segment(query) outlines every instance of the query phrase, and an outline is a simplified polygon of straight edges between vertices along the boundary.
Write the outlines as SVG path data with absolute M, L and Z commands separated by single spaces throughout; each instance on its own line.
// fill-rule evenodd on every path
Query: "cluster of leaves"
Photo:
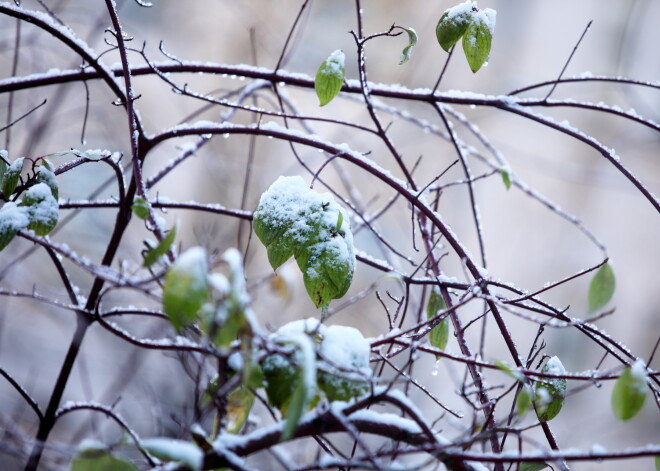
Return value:
M 24 229 L 33 230 L 36 235 L 43 236 L 51 232 L 57 224 L 59 217 L 58 195 L 59 191 L 52 164 L 47 159 L 39 159 L 37 169 L 33 169 L 34 173 L 33 177 L 29 179 L 21 200 L 16 200 L 19 195 L 15 196 L 13 201 L 8 201 L 16 190 L 25 165 L 25 158 L 16 158 L 9 166 L 5 159 L 7 154 L 3 152 L 0 155 L 0 188 L 3 197 L 6 202 L 0 209 L 0 250 L 4 249 L 12 240 L 18 232 Z
M 308 294 L 317 307 L 324 307 L 333 299 L 342 297 L 350 286 L 355 268 L 355 253 L 349 221 L 344 214 L 344 210 L 337 204 L 329 193 L 320 195 L 309 189 L 301 177 L 279 177 L 262 196 L 254 214 L 253 225 L 255 233 L 267 249 L 268 257 L 271 266 L 276 269 L 293 256 L 303 274 L 303 280 Z
M 438 42 L 445 51 L 449 51 L 461 37 L 464 54 L 472 71 L 476 73 L 486 62 L 490 53 L 495 22 L 496 14 L 495 10 L 487 9 L 479 10 L 474 1 L 468 1 L 446 10 L 440 19 L 436 27 L 436 34 Z

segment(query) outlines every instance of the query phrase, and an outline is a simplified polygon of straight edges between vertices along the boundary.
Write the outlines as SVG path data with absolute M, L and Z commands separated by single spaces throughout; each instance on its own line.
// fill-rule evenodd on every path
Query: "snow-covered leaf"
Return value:
M 343 210 L 329 193 L 319 194 L 308 188 L 303 179 L 299 177 L 279 177 L 262 196 L 254 214 L 253 225 L 256 235 L 266 247 L 271 265 L 275 270 L 290 257 L 294 255 L 303 275 L 304 283 L 310 297 L 317 307 L 327 305 L 331 300 L 343 296 L 351 285 L 355 264 L 355 253 L 349 221 L 343 214 Z
M 436 35 L 438 42 L 443 49 L 448 52 L 451 47 L 461 38 L 466 31 L 472 18 L 474 2 L 468 0 L 445 11 L 438 22 L 436 28 Z
M 166 254 L 174 242 L 176 235 L 177 230 L 175 225 L 156 246 L 151 248 L 144 253 L 143 267 L 149 267 L 159 260 L 159 258 Z
M 328 104 L 339 92 L 343 85 L 345 74 L 345 56 L 342 50 L 336 50 L 321 64 L 316 74 L 315 81 L 315 90 L 320 102 L 320 107 Z
M 487 60 L 491 49 L 492 37 L 492 27 L 494 23 L 495 14 L 494 10 L 486 9 L 474 13 L 465 33 L 463 37 L 462 43 L 465 56 L 472 71 L 476 73 L 483 65 Z
M 296 383 L 299 379 L 300 373 L 293 360 L 283 355 L 277 354 L 272 354 L 265 358 L 261 366 L 265 383 L 265 387 L 269 403 L 273 406 L 285 412 L 295 387 Z
M 4 160 L 6 159 L 8 154 L 5 150 L 0 150 L 0 190 L 2 187 L 3 182 L 5 174 L 5 173 L 8 167 L 8 163 Z
M 535 397 L 535 405 L 538 417 L 540 421 L 548 421 L 553 419 L 559 413 L 563 406 L 566 393 L 567 383 L 566 378 L 544 378 L 537 383 Z M 566 371 L 557 356 L 552 356 L 541 369 L 542 373 L 548 373 L 556 375 L 564 375 Z
M 45 183 L 51 190 L 52 195 L 55 200 L 58 200 L 59 196 L 59 189 L 54 172 L 52 171 L 53 165 L 44 158 L 40 167 L 36 177 L 36 183 Z
M 407 28 L 401 28 L 408 33 L 409 42 L 407 46 L 403 50 L 400 59 L 399 65 L 403 64 L 409 60 L 411 55 L 412 49 L 416 44 L 418 40 L 418 37 L 416 32 L 413 28 L 409 27 Z
M 198 471 L 202 469 L 204 455 L 202 451 L 198 446 L 191 442 L 161 437 L 157 437 L 142 440 L 142 444 L 147 451 L 163 461 L 180 463 L 186 466 L 192 471 Z
M 13 202 L 7 202 L 0 209 L 0 251 L 5 248 L 19 231 L 26 228 L 29 223 L 27 208 L 18 206 Z
M 144 198 L 140 197 L 136 197 L 131 207 L 133 213 L 140 219 L 145 220 L 149 215 L 149 207 L 147 202 Z
M 70 467 L 70 471 L 136 471 L 137 468 L 130 463 L 112 456 L 102 443 L 84 441 L 81 445 L 77 453 L 72 460 Z
M 37 183 L 26 191 L 19 206 L 25 207 L 27 216 L 29 221 L 27 228 L 33 230 L 36 235 L 43 236 L 51 232 L 55 227 L 59 218 L 59 208 L 58 201 L 54 198 L 50 188 L 46 183 Z
M 602 308 L 609 302 L 613 295 L 615 290 L 615 277 L 612 269 L 608 262 L 600 267 L 594 276 L 590 284 L 588 295 L 589 311 L 594 312 Z
M 208 280 L 208 265 L 206 251 L 200 247 L 193 247 L 181 254 L 167 272 L 163 288 L 163 308 L 170 321 L 177 331 L 181 330 L 184 326 L 196 320 L 203 306 L 208 299 L 210 291 Z
M 372 372 L 369 366 L 370 344 L 363 336 L 359 330 L 348 326 L 334 325 L 324 330 L 319 350 L 322 361 L 319 368 L 318 379 L 319 388 L 324 392 L 329 401 L 348 401 L 369 392 L 369 382 Z
M 24 157 L 18 158 L 8 166 L 4 173 L 0 189 L 4 195 L 5 199 L 9 198 L 15 189 L 17 185 L 23 168 L 24 162 Z
M 615 383 L 611 398 L 612 408 L 616 417 L 623 421 L 627 421 L 637 415 L 641 410 L 643 406 L 648 392 L 646 367 L 639 359 L 631 367 L 626 367 Z

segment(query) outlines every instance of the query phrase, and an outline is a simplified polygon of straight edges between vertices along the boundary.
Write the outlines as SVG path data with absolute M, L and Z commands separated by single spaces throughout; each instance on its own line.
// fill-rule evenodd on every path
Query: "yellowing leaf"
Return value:
M 320 102 L 320 106 L 324 106 L 330 102 L 339 92 L 343 85 L 345 74 L 345 56 L 342 50 L 336 50 L 320 65 L 315 78 L 315 90 Z

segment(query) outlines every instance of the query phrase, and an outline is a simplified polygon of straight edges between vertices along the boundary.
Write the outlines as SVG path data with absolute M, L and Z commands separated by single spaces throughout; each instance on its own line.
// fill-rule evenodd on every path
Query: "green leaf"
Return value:
M 416 44 L 418 40 L 417 32 L 412 28 L 408 28 L 401 28 L 408 33 L 409 42 L 407 46 L 403 50 L 400 59 L 399 65 L 403 64 L 409 60 L 411 55 L 412 49 Z
M 545 378 L 537 383 L 535 397 L 535 404 L 538 417 L 540 421 L 550 421 L 559 413 L 563 406 L 566 393 L 567 381 L 565 378 Z M 566 371 L 558 357 L 554 356 L 546 362 L 542 369 L 542 373 L 548 373 L 556 375 L 564 375 Z
M 149 267 L 155 263 L 161 257 L 166 254 L 174 242 L 176 235 L 177 230 L 175 225 L 156 246 L 151 248 L 144 253 L 143 267 Z
M 489 10 L 494 13 L 494 10 L 486 9 L 473 15 L 472 19 L 463 37 L 462 43 L 465 56 L 472 71 L 476 73 L 483 65 L 487 60 L 491 49 L 492 37 L 491 24 L 490 17 L 487 12 Z
M 36 183 L 45 183 L 51 190 L 51 192 L 55 200 L 58 200 L 59 196 L 59 188 L 57 183 L 55 174 L 52 170 L 53 167 L 51 163 L 44 158 L 40 167 L 36 177 Z
M 199 471 L 202 469 L 204 454 L 198 446 L 191 442 L 161 437 L 156 437 L 142 440 L 142 444 L 147 451 L 163 461 L 179 463 L 183 464 L 193 471 Z
M 163 306 L 165 313 L 176 330 L 181 331 L 184 326 L 193 322 L 197 319 L 202 308 L 209 298 L 210 290 L 208 279 L 208 268 L 206 251 L 200 247 L 194 247 L 181 254 L 167 272 L 163 288 Z
M 5 160 L 8 158 L 8 154 L 6 150 L 0 150 L 0 190 L 2 187 L 3 182 L 5 174 L 5 173 L 8 167 L 8 160 Z
M 149 215 L 149 207 L 147 202 L 144 198 L 140 197 L 136 197 L 131 207 L 132 211 L 139 219 L 146 220 Z
M 445 11 L 436 26 L 436 35 L 439 45 L 447 52 L 455 44 L 466 31 L 469 25 L 473 15 L 472 8 L 472 2 L 466 1 Z
M 274 354 L 266 357 L 262 363 L 261 368 L 265 384 L 265 388 L 270 405 L 271 405 L 285 412 L 300 375 L 298 368 L 291 359 L 279 354 Z
M 5 171 L 4 175 L 0 189 L 4 195 L 5 199 L 8 199 L 9 197 L 14 191 L 18 183 L 21 173 L 23 169 L 24 162 L 24 158 L 20 157 L 10 164 Z
M 449 336 L 449 320 L 446 316 L 439 324 L 432 328 L 429 334 L 429 341 L 432 346 L 441 350 L 445 350 Z M 427 318 L 429 319 L 434 317 L 442 310 L 446 309 L 446 305 L 440 289 L 436 286 L 434 286 L 431 292 L 427 306 Z
M 539 471 L 544 469 L 548 467 L 549 466 L 547 463 L 543 462 L 524 462 L 520 464 L 519 471 Z
M 310 247 L 296 256 L 296 260 L 303 274 L 303 281 L 309 296 L 317 307 L 326 306 L 331 300 L 340 298 L 346 293 L 350 286 L 354 270 L 354 266 L 351 259 L 342 257 L 341 249 L 325 240 Z
M 343 213 L 340 211 L 339 211 L 335 228 L 335 232 L 339 233 L 341 229 L 343 222 Z
M 659 455 L 655 457 L 655 465 L 656 471 L 660 471 L 660 455 Z
M 509 190 L 511 186 L 511 182 L 509 170 L 502 168 L 500 170 L 500 174 L 502 178 L 504 184 L 507 190 Z
M 588 294 L 589 312 L 594 312 L 605 306 L 611 299 L 615 290 L 615 277 L 612 269 L 608 262 L 600 267 L 591 281 Z
M 343 85 L 345 74 L 345 56 L 342 50 L 336 50 L 322 63 L 317 72 L 315 79 L 315 90 L 320 102 L 320 106 L 324 106 L 337 96 Z
M 28 189 L 19 205 L 26 208 L 26 212 L 29 222 L 27 229 L 34 230 L 35 234 L 40 236 L 44 236 L 51 232 L 55 227 L 59 218 L 59 206 L 57 201 L 53 196 L 50 187 L 45 183 L 38 183 Z
M 632 367 L 626 367 L 615 383 L 611 398 L 612 409 L 616 417 L 622 421 L 626 421 L 636 416 L 641 410 L 643 406 L 648 392 L 646 367 L 639 359 Z
M 116 458 L 110 454 L 102 443 L 85 441 L 81 446 L 76 455 L 71 462 L 70 471 L 135 471 L 138 469 L 130 463 L 120 459 Z
M 17 205 L 13 202 L 7 202 L 0 209 L 0 251 L 5 248 L 19 231 L 26 228 L 29 224 L 29 220 L 26 208 Z
M 437 315 L 442 310 L 446 309 L 446 304 L 439 288 L 440 287 L 434 286 L 430 294 L 429 300 L 427 306 L 427 320 Z
M 516 412 L 521 416 L 525 414 L 532 404 L 533 395 L 533 391 L 529 385 L 524 384 L 521 389 L 517 397 L 516 402 Z

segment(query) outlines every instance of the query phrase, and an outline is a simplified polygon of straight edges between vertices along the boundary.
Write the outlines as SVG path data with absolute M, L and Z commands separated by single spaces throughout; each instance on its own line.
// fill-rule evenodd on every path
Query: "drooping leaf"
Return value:
M 306 335 L 300 335 L 290 338 L 296 345 L 299 374 L 294 390 L 287 407 L 285 425 L 280 440 L 283 441 L 293 436 L 297 428 L 303 414 L 307 410 L 316 394 L 317 385 L 316 354 L 310 337 Z
M 59 217 L 59 207 L 58 202 L 53 196 L 50 187 L 45 183 L 38 183 L 28 189 L 19 205 L 26 208 L 26 212 L 29 222 L 27 229 L 34 230 L 36 235 L 43 236 L 51 232 L 57 224 Z
M 29 220 L 26 207 L 17 206 L 14 202 L 7 202 L 0 209 L 0 251 L 5 248 L 19 231 L 26 228 L 29 224 Z
M 303 274 L 303 281 L 309 296 L 317 307 L 325 306 L 333 299 L 341 298 L 349 288 L 353 277 L 354 266 L 351 258 L 344 256 L 346 247 L 341 236 L 336 235 L 311 246 L 296 255 L 296 260 Z
M 465 56 L 472 71 L 476 73 L 483 65 L 487 60 L 491 49 L 492 39 L 492 25 L 494 25 L 494 11 L 490 9 L 486 9 L 478 12 L 473 15 L 470 23 L 463 36 L 462 44 Z M 492 11 L 492 16 L 488 13 Z
M 265 388 L 269 403 L 284 412 L 287 410 L 288 404 L 298 381 L 300 376 L 300 372 L 293 360 L 283 355 L 277 354 L 272 354 L 265 358 L 261 366 L 265 384 Z
M 613 295 L 615 290 L 615 277 L 612 269 L 609 263 L 604 263 L 597 271 L 590 284 L 588 295 L 589 311 L 594 312 L 602 308 L 609 302 Z
M 549 466 L 547 463 L 543 462 L 524 462 L 520 464 L 519 470 L 522 471 L 539 471 L 544 469 L 548 467 Z
M 192 471 L 200 471 L 203 465 L 204 453 L 198 446 L 191 442 L 161 437 L 155 437 L 142 440 L 142 444 L 146 450 L 161 460 L 168 462 L 180 463 L 184 465 Z
M 176 235 L 177 230 L 175 225 L 156 246 L 151 248 L 144 253 L 143 267 L 149 267 L 158 261 L 159 258 L 166 254 L 174 242 Z
M 641 410 L 643 406 L 648 392 L 646 368 L 642 362 L 639 360 L 634 363 L 632 367 L 626 367 L 615 383 L 612 393 L 611 400 L 612 408 L 616 417 L 623 421 L 629 420 L 637 415 Z
M 544 378 L 537 383 L 535 395 L 535 405 L 538 417 L 540 421 L 548 421 L 553 419 L 559 413 L 563 406 L 566 393 L 567 381 L 565 378 Z M 541 371 L 544 373 L 548 373 L 556 375 L 564 375 L 566 371 L 558 357 L 553 356 L 546 362 Z
M 18 183 L 21 173 L 23 169 L 24 161 L 24 157 L 18 158 L 8 166 L 4 173 L 4 176 L 2 180 L 2 185 L 0 189 L 4 195 L 5 199 L 8 199 L 15 189 Z
M 500 174 L 501 176 L 506 189 L 509 190 L 511 186 L 511 182 L 509 170 L 502 168 L 500 170 Z
M 77 453 L 71 462 L 70 471 L 135 471 L 138 469 L 130 463 L 112 456 L 102 443 L 87 441 L 82 443 Z
M 436 28 L 436 35 L 439 45 L 447 52 L 461 37 L 466 31 L 470 23 L 473 13 L 473 1 L 466 1 L 445 11 L 438 22 Z
M 206 251 L 200 247 L 193 247 L 181 254 L 167 272 L 163 288 L 163 306 L 165 313 L 176 330 L 180 331 L 187 324 L 194 322 L 198 317 L 202 308 L 208 299 L 210 291 L 208 280 L 208 265 Z
M 409 60 L 411 55 L 412 49 L 416 44 L 418 40 L 417 32 L 412 28 L 408 27 L 409 28 L 401 28 L 408 33 L 409 43 L 403 50 L 400 59 L 399 65 L 403 64 Z
M 315 90 L 320 102 L 320 106 L 324 106 L 334 99 L 342 88 L 345 75 L 345 56 L 342 50 L 336 50 L 321 64 L 316 74 L 315 81 Z
M 139 219 L 146 220 L 149 215 L 149 207 L 147 202 L 144 198 L 140 197 L 136 197 L 131 207 L 132 212 L 136 215 Z

